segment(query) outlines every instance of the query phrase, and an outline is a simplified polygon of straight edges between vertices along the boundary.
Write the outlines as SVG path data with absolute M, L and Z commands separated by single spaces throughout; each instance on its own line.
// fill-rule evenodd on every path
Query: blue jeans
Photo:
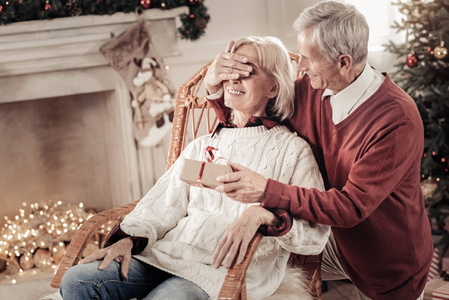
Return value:
M 67 270 L 62 280 L 60 292 L 64 300 L 111 299 L 152 299 L 165 300 L 169 299 L 204 300 L 209 299 L 209 295 L 193 282 L 173 275 L 132 258 L 129 266 L 128 279 L 123 281 L 120 274 L 120 263 L 112 261 L 108 267 L 103 270 L 97 270 L 101 260 L 95 261 L 88 264 L 80 264 Z

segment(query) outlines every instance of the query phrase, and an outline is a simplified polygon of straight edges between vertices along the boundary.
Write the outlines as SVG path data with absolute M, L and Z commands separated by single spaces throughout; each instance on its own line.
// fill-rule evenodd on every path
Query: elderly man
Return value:
M 300 59 L 297 67 L 306 74 L 296 82 L 296 94 L 295 113 L 290 120 L 296 132 L 311 144 L 326 185 L 326 192 L 284 184 L 264 177 L 242 166 L 230 163 L 237 172 L 217 178 L 224 184 L 215 189 L 240 202 L 261 202 L 264 207 L 288 209 L 296 217 L 332 226 L 332 235 L 323 254 L 322 276 L 325 281 L 348 278 L 355 284 L 360 299 L 422 299 L 433 250 L 429 221 L 425 211 L 420 182 L 420 163 L 423 150 L 423 126 L 415 103 L 406 93 L 393 83 L 390 77 L 375 70 L 367 64 L 367 49 L 369 29 L 364 17 L 354 6 L 334 1 L 325 1 L 305 10 L 295 22 Z M 246 63 L 245 57 L 225 52 L 218 55 L 208 72 L 205 81 L 211 100 L 220 96 L 221 82 L 227 79 L 250 76 L 252 69 Z M 232 252 L 243 239 L 237 233 L 233 239 L 228 239 L 221 245 L 224 250 Z M 222 122 L 223 116 L 218 109 L 217 114 Z

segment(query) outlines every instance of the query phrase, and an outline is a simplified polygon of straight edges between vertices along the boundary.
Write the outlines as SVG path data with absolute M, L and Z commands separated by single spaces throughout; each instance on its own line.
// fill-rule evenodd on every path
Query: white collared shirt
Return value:
M 378 71 L 373 69 L 367 64 L 366 64 L 365 68 L 357 79 L 347 87 L 335 95 L 329 88 L 325 90 L 322 96 L 323 101 L 325 97 L 330 96 L 330 102 L 332 109 L 332 119 L 334 124 L 338 124 L 342 121 L 358 108 L 361 104 L 371 97 L 378 89 L 386 77 Z

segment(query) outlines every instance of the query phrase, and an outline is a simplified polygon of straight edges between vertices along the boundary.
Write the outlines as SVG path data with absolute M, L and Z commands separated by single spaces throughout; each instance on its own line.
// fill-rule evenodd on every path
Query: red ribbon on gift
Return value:
M 217 151 L 219 150 L 211 146 L 207 146 L 205 150 L 204 149 L 205 153 L 207 162 L 211 163 L 215 163 L 220 159 L 226 159 L 223 157 L 219 157 L 215 159 L 215 155 L 214 155 L 213 151 Z
M 220 159 L 225 159 L 222 157 L 218 157 L 220 158 L 215 159 L 214 151 L 218 151 L 219 150 L 211 146 L 207 146 L 205 150 L 204 150 L 206 157 L 206 161 L 210 163 L 214 163 Z M 199 173 L 196 186 L 209 188 L 213 188 L 202 184 L 202 178 L 206 162 L 202 162 L 202 164 Z
M 205 164 L 207 162 L 202 162 L 201 169 L 200 167 L 199 175 L 197 181 L 198 184 L 195 186 L 205 186 L 200 182 L 202 182 L 202 178 L 204 170 Z

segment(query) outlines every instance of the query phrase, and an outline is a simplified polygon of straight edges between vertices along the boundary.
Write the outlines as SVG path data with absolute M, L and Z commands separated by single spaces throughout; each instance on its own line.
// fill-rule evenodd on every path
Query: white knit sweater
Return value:
M 210 135 L 200 137 L 189 144 L 175 163 L 158 181 L 155 185 L 121 224 L 121 230 L 132 236 L 148 237 L 149 241 L 144 251 L 134 257 L 142 261 L 195 283 L 208 293 L 211 299 L 216 299 L 227 272 L 224 268 L 215 269 L 212 265 L 213 253 L 225 231 L 251 204 L 243 204 L 232 200 L 226 196 L 211 189 L 190 186 L 178 178 L 185 158 L 202 160 L 206 160 L 204 150 L 209 145 L 219 150 L 214 157 L 223 157 L 228 160 L 243 165 L 267 178 L 271 178 L 281 182 L 311 188 L 323 189 L 322 179 L 311 149 L 305 141 L 292 133 L 285 126 L 277 126 L 269 130 L 262 126 L 244 128 L 224 128 L 211 139 Z M 259 245 L 247 272 L 246 280 L 248 297 L 258 299 L 271 295 L 278 287 L 284 276 L 289 252 L 304 254 L 318 254 L 324 249 L 330 230 L 328 226 L 311 224 L 303 220 L 295 220 L 291 230 L 282 237 L 264 237 Z M 222 159 L 217 162 L 225 163 Z

